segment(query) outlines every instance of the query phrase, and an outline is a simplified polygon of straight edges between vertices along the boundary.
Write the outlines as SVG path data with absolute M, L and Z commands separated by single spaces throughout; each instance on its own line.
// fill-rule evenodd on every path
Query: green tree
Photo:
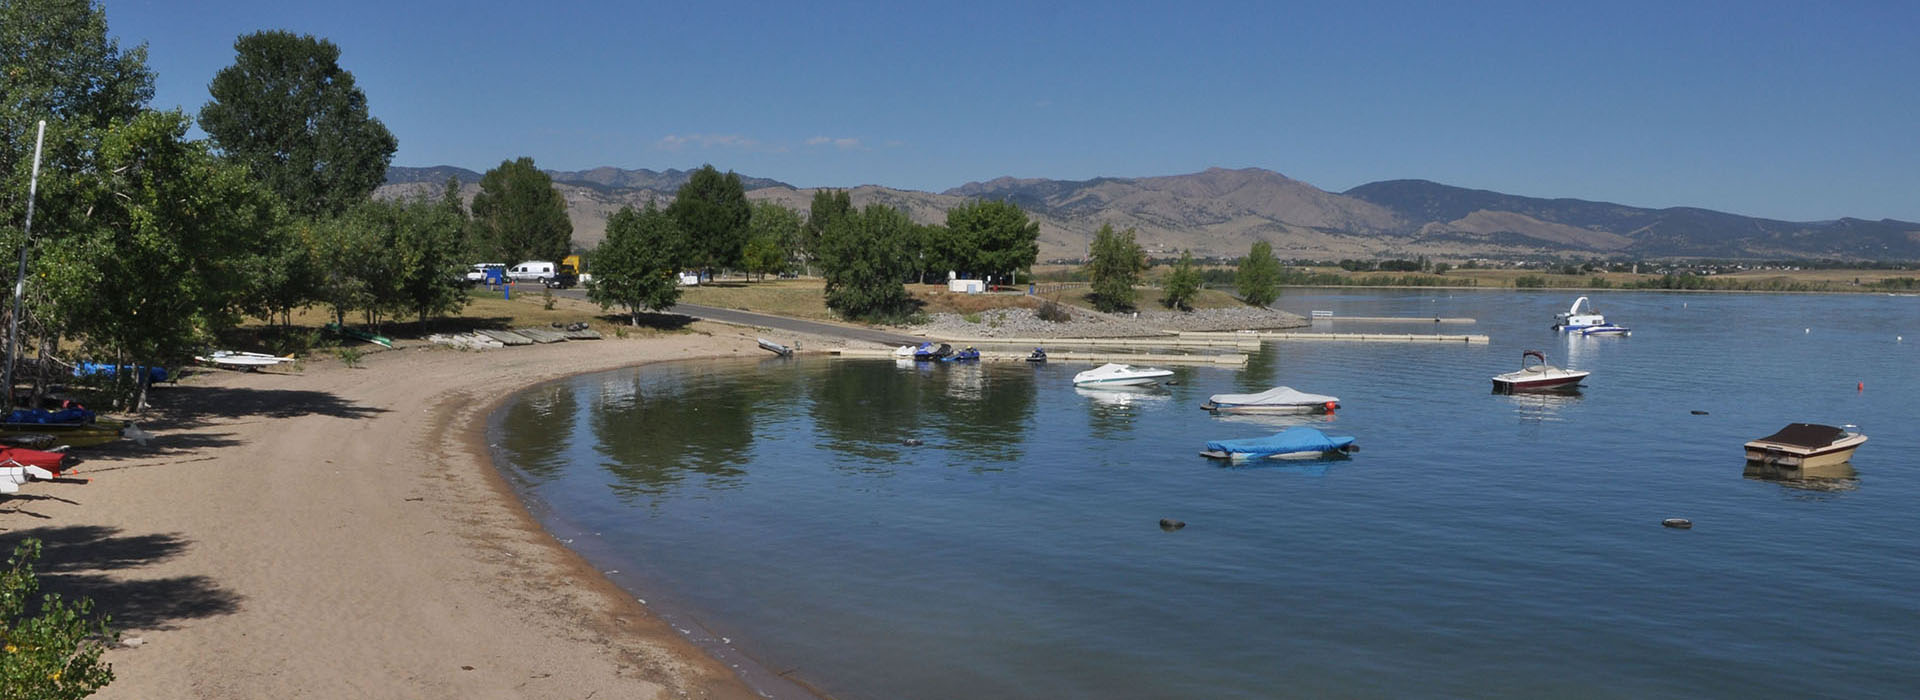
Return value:
M 456 242 L 460 257 L 469 262 L 484 262 L 485 254 L 474 246 L 471 218 L 461 193 L 461 184 L 456 176 L 450 175 L 444 184 L 440 200 L 441 207 L 454 216 L 458 226 Z
M 97 165 L 102 176 L 89 181 L 90 218 L 87 225 L 49 242 L 35 278 L 46 279 L 53 306 L 59 310 L 66 332 L 84 339 L 97 355 L 126 357 L 138 363 L 187 361 L 192 348 L 212 340 L 213 333 L 237 323 L 255 282 L 247 267 L 263 253 L 262 243 L 279 220 L 278 201 L 241 168 L 214 159 L 204 143 L 182 139 L 190 121 L 180 112 L 148 112 L 108 132 L 101 143 Z
M 1123 232 L 1115 232 L 1110 224 L 1102 224 L 1090 247 L 1087 273 L 1091 282 L 1091 299 L 1097 309 L 1108 313 L 1133 309 L 1137 294 L 1135 288 L 1139 282 L 1141 272 L 1147 268 L 1145 252 L 1135 239 L 1136 233 L 1132 227 Z
M 153 75 L 147 67 L 144 44 L 123 52 L 109 34 L 104 8 L 83 0 L 0 0 L 0 261 L 0 281 L 11 288 L 17 257 L 25 245 L 24 222 L 39 121 L 46 121 L 33 230 L 36 240 L 28 248 L 30 273 L 36 278 L 47 273 L 46 244 L 89 226 L 98 182 L 107 172 L 97 166 L 100 143 L 112 126 L 126 123 L 142 112 L 153 93 Z M 64 335 L 62 315 L 42 282 L 32 281 L 26 287 L 26 302 L 21 320 L 22 347 L 31 347 L 26 337 L 38 335 L 42 348 L 52 348 Z
M 1271 244 L 1264 240 L 1258 240 L 1253 243 L 1248 256 L 1241 261 L 1235 276 L 1235 285 L 1247 304 L 1263 308 L 1273 303 L 1279 296 L 1279 261 L 1273 256 Z
M 679 224 L 686 236 L 693 265 L 707 269 L 740 267 L 751 218 L 751 209 L 744 195 L 744 188 L 738 175 L 730 171 L 723 175 L 709 164 L 693 172 L 666 210 Z
M 952 251 L 950 264 L 961 270 L 984 276 L 1002 275 L 1015 281 L 1019 271 L 1031 268 L 1038 254 L 1039 223 L 1031 221 L 1017 205 L 1003 201 L 974 201 L 955 207 L 947 212 L 945 230 L 946 248 Z
M 800 235 L 799 246 L 803 259 L 809 266 L 818 256 L 821 236 L 832 221 L 850 215 L 853 211 L 849 194 L 843 190 L 822 189 L 815 191 L 806 221 Z
M 106 616 L 95 617 L 92 601 L 83 597 L 71 603 L 52 593 L 35 598 L 41 588 L 33 565 L 41 556 L 42 544 L 38 539 L 28 539 L 15 546 L 4 570 L 0 570 L 0 643 L 4 643 L 4 653 L 0 653 L 0 691 L 5 697 L 38 700 L 75 700 L 89 696 L 115 679 L 111 667 L 99 660 L 108 645 L 119 637 L 109 629 Z
M 572 225 L 568 217 L 564 197 L 553 186 L 550 176 L 536 168 L 532 158 L 522 157 L 502 164 L 483 175 L 479 190 L 471 204 L 475 234 L 482 242 L 486 256 L 509 265 L 530 260 L 558 261 L 567 254 L 571 246 Z
M 827 306 L 848 318 L 876 320 L 897 320 L 911 312 L 912 302 L 901 281 L 911 270 L 907 246 L 914 225 L 904 213 L 886 205 L 870 204 L 859 212 L 831 219 L 820 240 L 820 260 L 823 270 Z
M 315 217 L 340 213 L 368 197 L 382 182 L 398 142 L 380 121 L 370 115 L 365 95 L 355 85 L 353 75 L 339 66 L 340 49 L 328 40 L 271 29 L 241 36 L 235 41 L 236 63 L 217 72 L 209 87 L 212 98 L 201 110 L 199 124 L 223 155 L 247 166 L 269 189 L 281 196 L 296 215 Z
M 1197 296 L 1202 284 L 1201 274 L 1192 257 L 1190 251 L 1184 251 L 1163 282 L 1163 295 L 1160 301 L 1165 307 L 1186 311 L 1192 311 L 1191 301 Z
M 385 250 L 390 264 L 387 282 L 375 288 L 382 294 L 377 303 L 384 309 L 415 314 L 423 324 L 429 316 L 457 311 L 467 303 L 464 275 L 466 265 L 460 255 L 458 218 L 442 202 L 422 201 L 370 201 L 357 206 L 352 218 L 355 224 L 373 232 L 377 246 Z
M 801 262 L 802 256 L 799 248 L 803 221 L 798 213 L 776 203 L 763 201 L 752 203 L 749 224 L 749 238 L 743 253 L 744 263 L 750 272 L 766 273 L 784 271 Z
M 626 309 L 633 324 L 638 326 L 638 315 L 643 310 L 660 310 L 674 306 L 680 294 L 677 273 L 681 266 L 670 252 L 682 248 L 684 235 L 675 219 L 649 202 L 641 212 L 626 206 L 608 220 L 606 237 L 593 252 L 594 273 L 587 285 L 587 298 L 604 309 L 620 306 Z

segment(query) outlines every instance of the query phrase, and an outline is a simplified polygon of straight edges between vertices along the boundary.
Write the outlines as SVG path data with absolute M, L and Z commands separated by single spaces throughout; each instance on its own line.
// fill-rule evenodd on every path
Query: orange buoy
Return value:
M 1857 392 L 1864 392 L 1864 381 L 1857 383 Z

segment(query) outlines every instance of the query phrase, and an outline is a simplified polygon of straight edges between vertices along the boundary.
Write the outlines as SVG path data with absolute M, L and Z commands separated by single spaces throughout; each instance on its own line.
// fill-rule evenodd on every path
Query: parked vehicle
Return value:
M 465 274 L 465 280 L 470 284 L 499 284 L 505 281 L 507 266 L 503 263 L 474 263 Z
M 548 261 L 527 261 L 514 266 L 506 273 L 509 279 L 520 282 L 539 282 L 551 288 L 569 288 L 578 280 L 577 275 L 571 268 Z

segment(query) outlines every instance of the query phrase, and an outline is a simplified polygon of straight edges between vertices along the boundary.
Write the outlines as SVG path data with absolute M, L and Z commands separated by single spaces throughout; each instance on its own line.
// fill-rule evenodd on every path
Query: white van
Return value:
M 514 266 L 506 272 L 508 278 L 515 281 L 534 281 L 547 282 L 555 277 L 557 267 L 555 263 L 546 261 L 527 261 Z

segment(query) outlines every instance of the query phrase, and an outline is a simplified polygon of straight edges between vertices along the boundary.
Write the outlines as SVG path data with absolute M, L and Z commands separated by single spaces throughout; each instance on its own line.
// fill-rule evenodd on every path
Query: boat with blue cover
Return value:
M 1259 458 L 1288 459 L 1313 459 L 1347 454 L 1358 449 L 1354 444 L 1355 438 L 1351 436 L 1333 436 L 1314 428 L 1295 426 L 1266 437 L 1242 439 L 1209 441 L 1200 454 L 1205 457 L 1237 461 Z

